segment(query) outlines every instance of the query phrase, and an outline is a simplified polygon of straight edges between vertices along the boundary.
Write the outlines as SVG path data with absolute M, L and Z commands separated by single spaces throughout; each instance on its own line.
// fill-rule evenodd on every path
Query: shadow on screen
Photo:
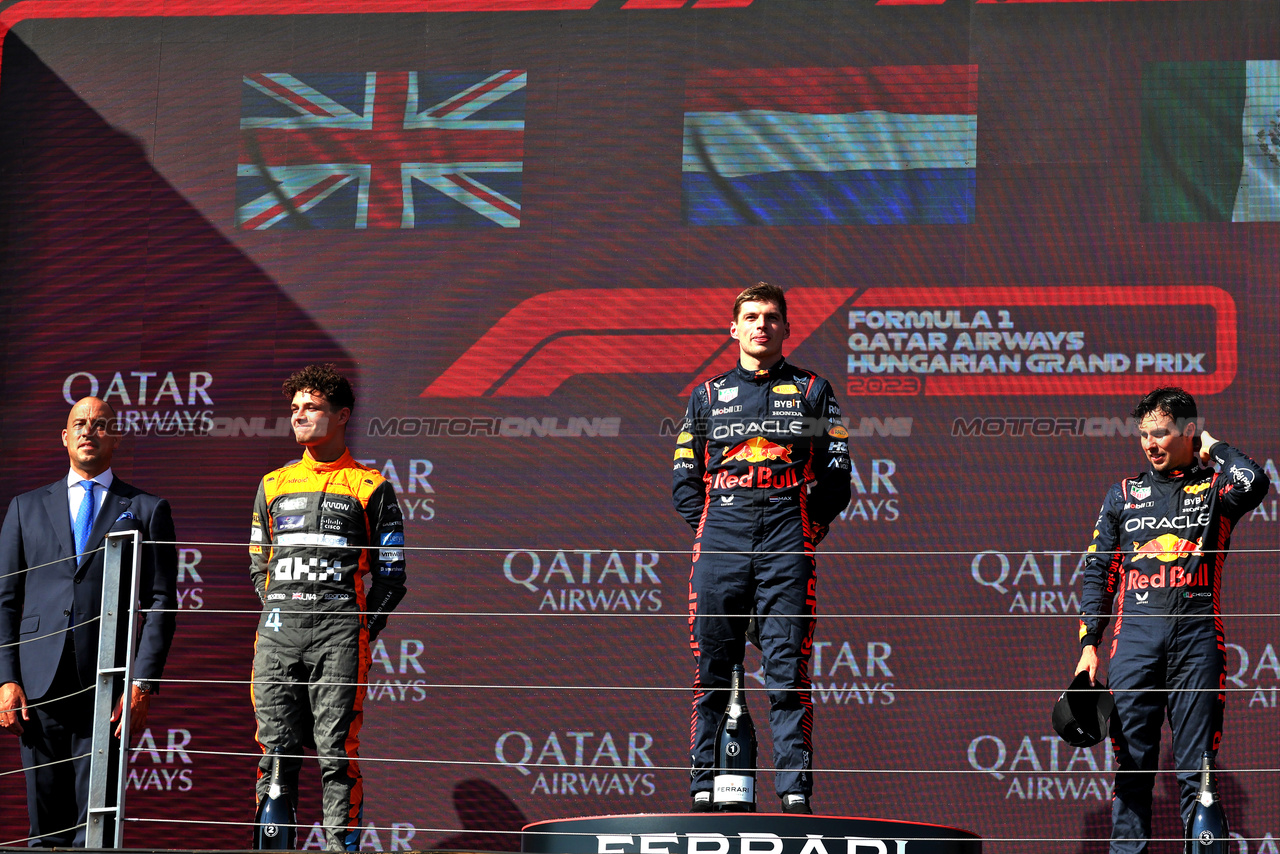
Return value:
M 521 847 L 521 839 L 518 832 L 528 821 L 520 809 L 509 797 L 493 784 L 481 779 L 460 781 L 454 788 L 452 796 L 455 810 L 465 832 L 444 838 L 435 843 L 436 848 L 475 851 L 518 851 Z
M 289 412 L 279 387 L 286 374 L 307 362 L 328 361 L 353 376 L 354 361 L 339 342 L 318 324 L 156 170 L 139 141 L 111 126 L 13 31 L 5 39 L 0 77 L 0 337 L 6 357 L 0 367 L 0 430 L 9 464 L 0 469 L 0 494 L 7 498 L 65 474 L 67 462 L 56 435 L 69 408 L 64 396 L 106 395 L 117 411 L 132 410 L 142 430 L 124 442 L 113 466 L 122 477 L 170 500 L 182 539 L 239 542 L 246 532 L 254 487 L 264 473 L 298 455 L 292 434 L 276 420 Z M 192 780 L 165 778 L 144 759 L 128 803 L 135 814 L 193 821 L 251 819 L 254 761 L 225 755 L 202 757 Z M 192 685 L 181 688 L 159 713 L 199 740 L 200 748 L 228 754 L 253 748 L 253 717 L 246 688 Z M 248 671 L 253 632 L 229 632 L 226 626 L 186 611 L 164 675 L 202 674 L 216 661 L 238 680 Z M 209 572 L 203 591 L 208 607 L 257 606 L 237 552 L 234 573 Z M 0 839 L 19 839 L 27 834 L 24 782 L 21 773 L 0 777 Z M 205 826 L 187 838 L 194 847 L 244 847 L 248 830 Z M 206 415 L 228 426 L 223 434 L 176 429 Z M 17 739 L 0 739 L 0 767 L 18 769 Z M 225 215 L 232 216 L 235 192 L 228 178 Z M 319 785 L 313 776 L 304 783 L 313 794 Z M 221 557 L 211 553 L 204 571 Z M 234 159 L 222 166 L 234 176 Z M 160 769 L 179 776 L 181 767 Z
M 307 362 L 332 361 L 351 374 L 355 368 L 345 348 L 286 294 L 261 267 L 215 228 L 209 217 L 233 217 L 235 161 L 218 164 L 226 173 L 226 208 L 199 211 L 152 165 L 140 141 L 110 125 L 12 31 L 4 43 L 0 96 L 0 261 L 2 326 L 9 357 L 2 376 L 6 402 L 0 425 L 12 452 L 27 444 L 47 455 L 49 426 L 65 416 L 64 387 L 76 398 L 90 392 L 94 380 L 116 409 L 212 410 L 215 417 L 242 417 L 287 414 L 278 390 L 285 374 Z M 222 454 L 254 451 L 225 441 L 198 446 Z M 22 473 L 7 472 L 0 476 L 0 491 L 17 492 Z M 144 396 L 133 371 L 156 371 Z M 148 442 L 147 453 L 166 448 L 173 442 Z M 176 389 L 160 386 L 169 371 L 176 377 Z M 109 383 L 116 372 L 123 373 L 123 385 L 112 390 Z M 88 82 L 105 90 L 119 82 L 93 79 Z M 157 96 L 124 92 L 121 101 Z M 210 375 L 192 387 L 191 372 Z M 165 140 L 171 151 L 182 141 Z

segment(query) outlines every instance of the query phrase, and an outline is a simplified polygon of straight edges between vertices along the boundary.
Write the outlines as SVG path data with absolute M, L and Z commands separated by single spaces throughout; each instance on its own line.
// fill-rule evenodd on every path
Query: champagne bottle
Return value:
M 733 666 L 728 704 L 717 730 L 716 741 L 717 758 L 713 788 L 713 803 L 715 809 L 723 811 L 755 812 L 756 741 L 754 728 L 746 703 L 744 686 L 745 670 L 741 663 Z
M 258 850 L 292 850 L 296 848 L 296 824 L 290 793 L 284 787 L 283 780 L 281 748 L 272 749 L 273 765 L 269 793 L 259 801 L 254 834 L 254 848 Z
M 1228 854 L 1228 825 L 1212 774 L 1211 758 L 1206 750 L 1202 755 L 1200 788 L 1189 820 L 1186 827 L 1186 854 Z

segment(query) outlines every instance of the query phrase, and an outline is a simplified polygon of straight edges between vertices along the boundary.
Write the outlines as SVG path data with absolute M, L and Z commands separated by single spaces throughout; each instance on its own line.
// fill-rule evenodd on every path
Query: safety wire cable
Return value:
M 689 685 L 659 686 L 536 684 L 523 683 L 421 682 L 414 685 L 428 691 L 473 691 L 624 692 L 688 694 Z M 484 618 L 587 619 L 689 619 L 688 613 L 473 611 L 394 611 L 395 618 L 464 619 Z M 846 620 L 1079 620 L 1078 613 L 917 613 L 888 611 L 782 615 L 823 621 Z M 525 768 L 592 769 L 588 764 L 445 759 L 439 758 L 360 756 L 359 762 L 370 765 L 505 768 L 518 764 Z M 836 776 L 897 776 L 909 778 L 986 776 L 993 772 L 986 768 L 866 768 L 814 767 L 817 774 Z M 1052 697 L 1062 693 L 1060 689 L 1016 687 L 894 687 L 895 693 L 929 695 L 1037 695 Z M 975 550 L 822 550 L 824 558 L 843 557 L 974 557 Z M 403 546 L 405 552 L 432 553 L 482 553 L 507 554 L 514 552 L 607 552 L 611 549 L 556 549 L 524 547 Z M 254 822 L 126 816 L 125 821 L 140 824 L 179 824 L 252 828 Z M 441 827 L 414 827 L 420 833 L 464 835 L 512 836 L 514 849 L 521 830 L 479 829 L 449 826 Z M 1091 837 L 983 836 L 983 843 L 1077 843 L 1098 841 Z M 288 684 L 261 680 L 198 679 L 170 676 L 157 680 L 164 685 L 208 685 Z M 240 759 L 255 765 L 263 754 L 253 751 L 184 750 L 188 755 Z M 248 549 L 249 543 L 206 541 L 147 541 L 143 544 L 173 546 Z M 1213 615 L 1221 619 L 1275 619 L 1280 612 L 1229 612 Z M 260 617 L 261 609 L 200 609 L 199 614 Z M 1258 767 L 1229 769 L 1231 774 L 1268 775 L 1280 773 L 1280 766 L 1268 763 Z M 1213 689 L 1181 689 L 1188 692 L 1237 693 L 1252 692 L 1254 688 L 1229 686 Z M 703 550 L 703 554 L 797 555 L 796 551 L 755 552 Z M 1031 549 L 1031 554 L 1079 557 L 1089 551 Z M 643 549 L 647 553 L 691 558 L 691 549 Z M 1280 555 L 1280 549 L 1229 549 L 1230 554 Z M 654 771 L 688 772 L 687 764 L 645 766 Z M 1038 769 L 1035 776 L 1078 775 L 1079 771 Z M 1149 617 L 1206 617 L 1202 614 L 1172 615 L 1125 615 L 1125 620 Z M 1199 768 L 1158 770 L 1161 775 L 1197 772 Z M 1233 836 L 1233 841 L 1262 842 L 1270 837 Z M 318 823 L 296 824 L 300 834 L 322 826 Z M 398 827 L 394 823 L 387 826 L 365 825 L 376 831 L 392 832 Z M 285 756 L 310 761 L 323 758 L 312 753 Z M 1151 838 L 1152 842 L 1182 842 L 1181 837 Z M 1106 774 L 1151 773 L 1107 768 Z M 1216 554 L 1214 549 L 1195 549 L 1194 555 Z M 22 844 L 30 840 L 23 838 L 0 843 L 4 845 Z M 135 755 L 153 750 L 139 746 L 131 749 Z M 1147 691 L 1164 693 L 1166 689 L 1132 689 L 1134 693 Z M 360 682 L 345 684 L 368 688 L 376 683 Z M 749 693 L 765 693 L 762 688 L 748 688 Z M 1020 555 L 1029 550 L 1014 550 L 1004 553 Z M 935 841 L 952 841 L 954 837 L 937 837 Z M 161 609 L 143 609 L 140 613 L 155 613 Z M 0 772 L 3 777 L 24 770 Z M 629 552 L 636 549 L 619 548 L 614 551 Z M 344 615 L 369 613 L 345 611 Z M 912 837 L 926 842 L 931 837 Z

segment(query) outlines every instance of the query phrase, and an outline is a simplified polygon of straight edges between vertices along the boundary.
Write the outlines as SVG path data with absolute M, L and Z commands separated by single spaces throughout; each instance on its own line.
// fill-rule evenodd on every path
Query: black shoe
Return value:
M 692 799 L 691 812 L 697 813 L 713 811 L 712 794 L 710 791 L 701 791 L 694 794 Z
M 782 797 L 782 812 L 788 814 L 799 814 L 812 815 L 812 810 L 807 795 L 796 793 L 786 795 Z

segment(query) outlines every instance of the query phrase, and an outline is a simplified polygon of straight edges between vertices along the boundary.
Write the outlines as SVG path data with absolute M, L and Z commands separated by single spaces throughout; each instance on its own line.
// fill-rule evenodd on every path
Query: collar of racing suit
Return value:
M 780 357 L 778 362 L 768 369 L 764 370 L 749 370 L 738 361 L 736 368 L 738 376 L 743 380 L 758 383 L 771 381 L 779 376 L 788 365 L 784 357 Z
M 309 469 L 318 472 L 325 472 L 352 466 L 353 461 L 349 448 L 344 449 L 343 454 L 335 460 L 327 462 L 318 461 L 311 455 L 310 448 L 305 448 L 301 463 Z
M 1151 469 L 1151 474 L 1155 480 L 1165 482 L 1184 479 L 1196 473 L 1200 467 L 1198 463 L 1193 460 L 1190 465 L 1167 472 L 1161 472 Z

